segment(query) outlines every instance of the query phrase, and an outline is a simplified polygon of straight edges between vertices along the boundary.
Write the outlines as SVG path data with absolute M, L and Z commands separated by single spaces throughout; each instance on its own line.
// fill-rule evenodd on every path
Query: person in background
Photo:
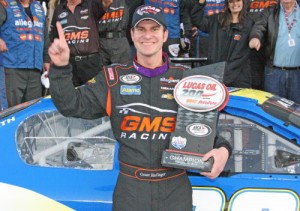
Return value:
M 186 43 L 185 42 L 181 43 L 182 34 L 181 33 L 181 28 L 183 28 L 184 32 L 184 37 L 187 39 L 191 39 L 192 35 L 192 26 L 189 8 L 189 0 L 156 1 L 150 0 L 144 0 L 144 3 L 147 4 L 161 8 L 165 14 L 166 18 L 167 26 L 169 32 L 167 41 L 165 42 L 163 47 L 163 51 L 169 54 L 169 56 L 175 57 L 173 56 L 175 55 L 171 53 L 171 48 L 168 47 L 171 46 L 169 47 L 176 45 L 174 44 L 179 44 L 182 48 L 186 48 Z M 180 26 L 182 22 L 183 27 L 180 27 Z
M 52 43 L 58 36 L 56 25 L 56 22 L 59 21 L 63 27 L 66 40 L 70 48 L 70 61 L 73 67 L 73 82 L 76 87 L 84 84 L 95 76 L 101 69 L 101 63 L 99 51 L 99 36 L 98 31 L 100 18 L 104 15 L 109 6 L 112 2 L 112 0 L 68 0 L 63 3 L 58 4 L 55 8 L 51 23 L 49 36 Z
M 0 54 L 0 111 L 5 110 L 7 108 L 6 95 L 5 86 L 4 69 L 2 61 L 3 57 L 1 53 Z
M 50 31 L 51 24 L 54 12 L 55 9 L 57 5 L 63 3 L 67 1 L 65 0 L 50 0 L 48 4 L 48 10 L 47 14 L 48 18 L 48 31 Z
M 27 0 L 4 0 L 0 2 L 0 51 L 3 55 L 3 63 L 5 75 L 5 85 L 8 108 L 12 106 L 41 97 L 42 96 L 41 75 L 41 71 L 48 71 L 50 64 L 50 59 L 47 52 L 48 50 L 49 43 L 47 31 L 45 14 L 39 2 Z
M 190 36 L 189 40 L 190 38 L 190 44 L 189 57 L 197 57 L 197 33 L 198 35 L 197 30 L 198 30 L 197 27 L 193 27 L 191 23 L 192 28 L 191 29 Z M 194 8 L 195 2 L 196 1 L 188 1 L 187 4 L 187 10 L 190 11 Z M 189 15 L 191 16 L 191 11 L 190 13 L 189 11 Z M 191 22 L 191 18 L 190 16 L 190 22 Z
M 169 146 L 170 134 L 174 131 L 178 106 L 174 99 L 168 99 L 161 96 L 171 94 L 172 90 L 161 90 L 168 80 L 169 86 L 174 86 L 182 77 L 183 71 L 187 70 L 186 66 L 170 64 L 167 54 L 162 51 L 163 43 L 168 39 L 168 32 L 163 12 L 160 8 L 149 5 L 142 5 L 135 10 L 131 26 L 131 36 L 137 50 L 133 62 L 126 64 L 115 64 L 104 68 L 94 79 L 84 86 L 75 89 L 72 83 L 72 67 L 69 63 L 69 49 L 62 30 L 58 22 L 59 39 L 55 39 L 49 50 L 49 54 L 53 62 L 49 76 L 51 85 L 50 89 L 53 101 L 58 109 L 63 115 L 91 119 L 100 118 L 104 113 L 109 116 L 114 134 L 119 143 L 119 150 L 120 172 L 113 196 L 113 210 L 133 211 L 148 210 L 192 211 L 192 187 L 184 169 L 166 168 L 161 165 L 162 152 Z M 202 172 L 201 174 L 210 178 L 216 178 L 222 171 L 232 150 L 230 145 L 225 139 L 218 137 L 213 149 L 203 156 L 203 161 L 213 156 L 214 162 L 211 172 Z M 151 172 L 151 176 L 146 176 Z
M 198 30 L 196 40 L 197 42 L 195 46 L 196 50 L 196 57 L 202 58 L 206 58 L 208 57 L 209 39 L 209 34 L 200 30 L 196 27 L 194 26 L 193 28 Z M 217 14 L 223 11 L 224 9 L 225 4 L 225 0 L 207 0 L 205 6 L 204 11 L 204 15 L 206 16 L 210 16 L 214 14 Z M 199 65 L 203 65 L 207 64 L 207 61 L 201 61 Z M 196 1 L 192 1 L 190 2 L 194 2 Z M 192 10 L 193 9 L 189 10 L 192 11 Z
M 225 85 L 230 87 L 251 88 L 251 73 L 249 56 L 250 52 L 250 49 L 248 45 L 250 32 L 254 23 L 251 19 L 247 18 L 246 4 L 245 0 L 226 0 L 225 3 L 224 12 L 223 12 L 208 16 L 204 16 L 205 0 L 200 0 L 195 6 L 192 12 L 192 20 L 194 25 L 204 32 L 209 33 L 208 62 L 208 64 L 224 61 L 228 62 L 227 63 L 224 75 L 224 81 Z
M 278 4 L 273 7 L 268 8 L 263 11 L 260 17 L 256 22 L 250 35 L 251 39 L 249 43 L 250 48 L 256 49 L 258 51 L 261 47 L 264 39 L 265 41 L 265 57 L 266 59 L 264 77 L 265 77 L 264 86 L 265 91 L 272 93 L 291 100 L 297 103 L 300 103 L 300 61 L 299 57 L 300 53 L 300 38 L 299 34 L 300 24 L 300 12 L 299 3 L 295 0 L 281 0 Z
M 254 49 L 251 50 L 250 54 L 250 58 L 252 82 L 252 87 L 253 89 L 264 90 L 264 71 L 265 61 L 264 48 L 260 48 L 259 52 Z M 252 18 L 255 22 L 259 20 L 260 16 L 264 9 L 271 7 L 277 4 L 277 0 L 250 0 L 249 5 L 249 10 L 248 14 L 250 18 Z
M 102 65 L 108 65 L 114 63 L 128 63 L 131 59 L 131 50 L 126 35 L 126 31 L 128 26 L 129 12 L 128 7 L 125 0 L 114 0 L 113 2 L 107 10 L 104 16 L 100 19 L 99 24 L 100 48 L 100 57 Z
M 131 24 L 133 15 L 136 8 L 143 4 L 143 0 L 126 0 L 126 3 L 128 7 L 129 13 L 129 19 L 126 31 L 126 36 L 128 40 L 130 46 L 131 52 L 131 58 L 133 58 L 136 52 L 136 50 L 134 46 L 133 41 L 132 41 L 130 32 L 131 30 Z

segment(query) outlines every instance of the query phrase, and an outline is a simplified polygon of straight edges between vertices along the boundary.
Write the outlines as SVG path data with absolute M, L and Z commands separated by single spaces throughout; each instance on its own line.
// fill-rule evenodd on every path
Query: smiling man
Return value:
M 75 89 L 72 83 L 71 67 L 68 63 L 69 50 L 60 25 L 58 23 L 59 39 L 55 39 L 49 50 L 49 54 L 54 64 L 51 68 L 49 77 L 51 82 L 51 92 L 53 100 L 58 109 L 63 115 L 91 119 L 99 118 L 104 113 L 110 117 L 112 127 L 115 137 L 120 145 L 119 150 L 120 172 L 113 198 L 113 210 L 126 210 L 131 211 L 150 210 L 157 210 L 192 211 L 192 189 L 185 170 L 172 168 L 166 168 L 161 165 L 162 152 L 169 146 L 170 136 L 174 130 L 178 106 L 174 98 L 165 96 L 173 96 L 173 90 L 177 82 L 182 78 L 182 73 L 188 68 L 170 63 L 166 54 L 162 53 L 162 47 L 167 38 L 168 32 L 163 12 L 158 8 L 152 6 L 144 5 L 137 8 L 133 16 L 131 35 L 137 50 L 133 62 L 124 65 L 116 64 L 107 67 L 86 85 Z M 206 154 L 203 159 L 214 157 L 214 164 L 211 172 L 200 173 L 210 178 L 215 178 L 222 172 L 231 150 L 231 146 L 222 138 L 216 139 L 215 148 Z

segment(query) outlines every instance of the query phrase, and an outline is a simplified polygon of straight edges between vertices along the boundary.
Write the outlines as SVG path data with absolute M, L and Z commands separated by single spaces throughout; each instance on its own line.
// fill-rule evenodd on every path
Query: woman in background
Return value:
M 226 86 L 235 87 L 251 88 L 251 72 L 249 56 L 250 52 L 250 49 L 248 45 L 250 32 L 254 23 L 250 18 L 247 18 L 247 9 L 245 0 L 226 0 L 225 3 L 224 12 L 204 17 L 205 0 L 200 0 L 195 5 L 192 11 L 192 19 L 193 25 L 197 26 L 200 30 L 209 34 L 208 64 L 226 61 L 227 64 L 224 75 L 224 82 Z

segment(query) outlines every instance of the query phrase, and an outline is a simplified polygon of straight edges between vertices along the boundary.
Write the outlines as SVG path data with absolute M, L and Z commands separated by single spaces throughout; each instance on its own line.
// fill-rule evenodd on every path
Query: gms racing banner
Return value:
M 196 169 L 202 171 L 210 171 L 213 163 L 212 159 L 205 162 L 201 161 L 204 154 L 213 148 L 216 132 L 218 116 L 218 111 L 225 107 L 228 100 L 228 93 L 227 89 L 222 83 L 226 63 L 224 62 L 214 64 L 192 69 L 184 72 L 183 79 L 178 82 L 174 89 L 174 96 L 176 101 L 179 105 L 177 115 L 175 131 L 172 133 L 169 148 L 163 152 L 162 161 L 162 165 L 170 167 L 189 169 Z

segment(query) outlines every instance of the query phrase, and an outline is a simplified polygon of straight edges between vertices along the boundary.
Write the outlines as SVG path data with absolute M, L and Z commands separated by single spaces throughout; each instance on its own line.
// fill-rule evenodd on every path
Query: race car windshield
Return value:
M 31 165 L 74 168 L 85 169 L 112 170 L 115 156 L 116 142 L 113 137 L 109 121 L 107 117 L 94 120 L 87 120 L 62 116 L 58 111 L 48 111 L 46 112 L 42 112 L 28 118 L 21 123 L 17 131 L 17 144 L 19 154 L 23 161 Z
M 221 114 L 218 125 L 219 135 L 223 137 L 230 142 L 233 148 L 232 156 L 230 158 L 225 168 L 225 172 L 238 173 L 273 173 L 296 174 L 300 173 L 300 147 L 297 143 L 277 134 L 271 130 L 246 119 L 226 114 Z

